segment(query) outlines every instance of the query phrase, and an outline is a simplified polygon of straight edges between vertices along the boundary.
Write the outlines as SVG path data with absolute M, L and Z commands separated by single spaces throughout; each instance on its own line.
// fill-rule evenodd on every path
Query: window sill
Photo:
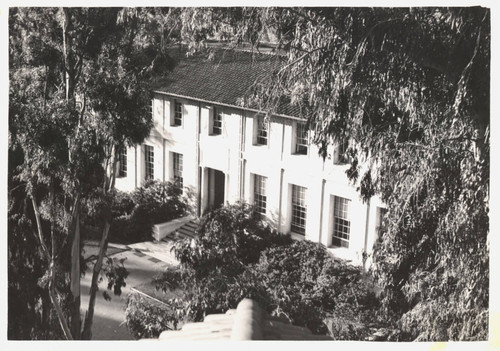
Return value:
M 290 232 L 290 235 L 292 239 L 297 240 L 301 240 L 301 241 L 305 240 L 305 234 L 301 234 L 293 232 Z

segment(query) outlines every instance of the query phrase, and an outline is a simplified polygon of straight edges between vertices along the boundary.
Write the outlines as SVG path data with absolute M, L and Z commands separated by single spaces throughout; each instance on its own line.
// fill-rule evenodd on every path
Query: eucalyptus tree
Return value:
M 168 63 L 161 51 L 156 49 L 144 30 L 148 16 L 129 16 L 129 9 L 109 8 L 11 8 L 9 17 L 10 93 L 9 133 L 12 148 L 22 150 L 22 164 L 15 169 L 16 176 L 24 187 L 33 208 L 39 247 L 48 265 L 47 287 L 65 339 L 91 338 L 91 328 L 99 275 L 107 245 L 107 237 L 111 220 L 108 205 L 114 185 L 117 152 L 126 146 L 141 142 L 148 135 L 151 124 L 149 83 L 152 76 L 167 68 Z M 91 204 L 101 215 L 103 230 L 98 257 L 94 266 L 89 306 L 83 329 L 80 325 L 80 231 L 79 226 L 82 204 Z M 58 274 L 69 277 L 71 289 L 71 312 L 68 317 L 61 306 L 56 282 Z M 149 13 L 152 9 L 139 9 L 139 13 Z
M 249 42 L 256 51 L 268 33 L 272 33 L 277 44 L 275 54 L 282 58 L 283 64 L 263 80 L 255 83 L 253 92 L 242 100 L 242 104 L 274 113 L 283 102 L 298 105 L 312 132 L 312 141 L 319 146 L 320 153 L 327 161 L 335 144 L 347 141 L 351 167 L 347 173 L 366 202 L 377 193 L 388 206 L 375 255 L 374 272 L 385 289 L 386 309 L 400 314 L 399 325 L 409 339 L 428 340 L 458 339 L 463 340 L 487 338 L 489 283 L 489 219 L 490 11 L 486 8 L 331 8 L 185 8 L 183 27 L 185 40 L 196 42 L 190 47 L 199 48 L 221 31 L 229 43 Z

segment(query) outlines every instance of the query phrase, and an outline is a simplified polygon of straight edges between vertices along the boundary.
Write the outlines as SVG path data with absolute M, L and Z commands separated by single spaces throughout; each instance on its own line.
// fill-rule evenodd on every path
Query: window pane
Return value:
M 348 156 L 347 152 L 349 144 L 347 140 L 345 139 L 343 139 L 338 145 L 338 155 L 337 164 L 345 164 L 349 162 Z
M 173 176 L 175 180 L 179 182 L 182 187 L 183 185 L 183 155 L 178 153 L 173 153 Z
M 182 124 L 182 103 L 175 101 L 174 121 L 174 125 L 177 126 L 181 126 Z
M 216 109 L 214 112 L 213 127 L 212 134 L 216 135 L 220 135 L 222 132 L 222 113 L 221 111 Z
M 307 154 L 308 148 L 308 142 L 307 129 L 305 124 L 303 123 L 297 123 L 296 128 L 296 144 L 295 153 L 298 154 Z
M 266 214 L 266 203 L 267 205 L 266 189 L 267 177 L 262 176 L 258 175 L 254 175 L 254 203 L 255 211 L 262 214 Z
M 152 146 L 146 145 L 145 146 L 145 179 L 148 180 L 154 179 L 154 150 Z
M 334 221 L 333 236 L 332 245 L 344 247 L 348 248 L 349 246 L 350 229 L 349 210 L 349 206 L 350 200 L 342 197 L 334 196 Z
M 306 209 L 307 211 L 305 200 L 306 188 L 294 185 L 292 185 L 292 207 L 291 230 L 296 233 L 301 234 L 305 234 L 306 218 Z
M 126 177 L 127 175 L 127 151 L 125 147 L 121 150 L 121 151 L 118 156 L 119 164 L 119 172 L 118 176 L 121 177 Z
M 268 139 L 268 124 L 263 116 L 259 116 L 258 118 L 257 133 L 257 144 L 260 145 L 267 145 Z

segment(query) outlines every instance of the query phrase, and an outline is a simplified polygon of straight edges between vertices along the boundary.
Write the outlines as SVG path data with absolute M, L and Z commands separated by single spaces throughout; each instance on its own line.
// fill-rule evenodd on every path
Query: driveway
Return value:
M 106 278 L 100 283 L 96 298 L 92 331 L 92 340 L 133 340 L 127 329 L 125 322 L 125 310 L 127 298 L 131 288 L 151 280 L 156 274 L 164 270 L 168 264 L 155 258 L 120 245 L 109 244 L 108 252 L 108 256 L 119 258 L 125 258 L 124 265 L 129 274 L 126 280 L 126 285 L 122 290 L 121 296 L 114 295 L 112 291 L 108 291 L 111 297 L 111 301 L 106 301 L 103 297 L 103 292 L 107 287 Z M 83 319 L 88 308 L 90 285 L 92 277 L 93 262 L 91 262 L 85 275 L 81 280 L 81 311 Z M 85 246 L 85 257 L 97 254 L 97 248 L 94 243 L 87 243 Z

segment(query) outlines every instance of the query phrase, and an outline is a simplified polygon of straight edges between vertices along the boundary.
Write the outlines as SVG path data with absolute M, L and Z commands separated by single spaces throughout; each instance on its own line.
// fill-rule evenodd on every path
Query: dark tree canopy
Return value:
M 429 340 L 459 339 L 464 340 L 487 338 L 489 267 L 488 233 L 489 229 L 490 12 L 487 8 L 332 8 L 288 8 L 186 9 L 191 16 L 189 40 L 195 40 L 199 48 L 211 37 L 227 38 L 229 44 L 250 43 L 256 51 L 271 32 L 278 43 L 275 54 L 284 56 L 286 63 L 266 80 L 255 85 L 253 93 L 246 97 L 244 104 L 259 107 L 271 113 L 284 101 L 299 105 L 323 157 L 328 158 L 335 144 L 348 140 L 351 166 L 347 173 L 366 202 L 377 193 L 387 205 L 382 234 L 376 247 L 373 271 L 385 289 L 386 308 L 401 314 L 400 324 L 410 339 Z M 195 18 L 211 18 L 210 29 L 204 21 L 196 25 Z
M 19 236 L 16 240 L 9 241 L 9 250 L 13 256 L 17 249 L 15 245 L 22 237 L 35 235 L 38 245 L 37 249 L 48 283 L 41 287 L 49 292 L 50 300 L 43 301 L 42 309 L 55 308 L 64 338 L 89 338 L 98 279 L 107 245 L 107 237 L 111 219 L 110 198 L 116 174 L 117 154 L 123 147 L 141 142 L 149 133 L 152 123 L 150 108 L 151 93 L 149 89 L 152 78 L 167 71 L 169 63 L 155 35 L 148 36 L 149 27 L 155 26 L 163 10 L 144 9 L 97 8 L 10 8 L 9 17 L 9 152 L 17 158 L 9 164 L 10 186 L 21 188 L 20 200 L 11 195 L 10 200 L 24 202 L 24 207 L 11 207 L 12 225 L 9 229 L 9 236 Z M 99 255 L 94 267 L 88 314 L 83 332 L 79 326 L 80 300 L 80 246 L 79 223 L 86 210 L 82 204 L 101 207 L 103 232 Z M 60 280 L 71 283 L 71 314 L 58 301 L 70 292 L 57 285 Z M 42 296 L 26 296 L 25 304 L 37 309 Z M 27 283 L 12 286 L 12 293 L 29 288 Z M 20 215 L 30 226 L 21 227 L 22 221 L 15 221 Z M 17 322 L 9 320 L 13 333 Z M 61 337 L 56 334 L 32 337 Z M 12 265 L 18 265 L 22 261 L 11 261 Z M 12 266 L 12 273 L 19 267 Z

